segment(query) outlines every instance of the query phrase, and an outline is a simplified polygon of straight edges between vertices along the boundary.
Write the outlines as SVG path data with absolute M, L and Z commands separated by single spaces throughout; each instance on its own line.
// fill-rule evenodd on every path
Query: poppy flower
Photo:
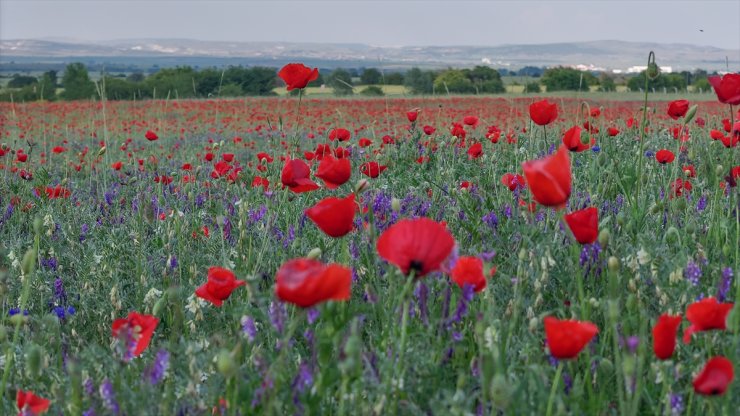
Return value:
M 61 146 L 57 146 L 53 148 L 52 151 L 55 154 L 60 154 L 66 151 L 66 148 L 65 148 Z
M 328 197 L 320 201 L 315 205 L 305 210 L 305 214 L 325 233 L 331 237 L 341 237 L 349 233 L 354 227 L 354 218 L 357 207 L 355 203 L 355 197 L 353 193 L 345 198 Z
M 712 358 L 707 362 L 702 370 L 693 381 L 694 392 L 703 395 L 721 395 L 725 393 L 729 385 L 734 380 L 734 369 L 731 361 L 722 356 L 717 356 Z
M 467 152 L 469 159 L 476 159 L 480 157 L 483 153 L 482 144 L 480 143 L 475 143 L 468 148 Z
M 671 193 L 671 198 L 677 197 L 683 195 L 685 191 L 690 192 L 693 188 L 692 184 L 688 179 L 684 180 L 680 178 L 678 178 L 670 184 Z
M 436 130 L 437 129 L 432 126 L 428 125 L 424 125 L 426 126 L 423 126 L 423 130 L 426 135 L 432 135 Z
M 507 173 L 502 176 L 501 181 L 502 184 L 508 187 L 509 190 L 513 192 L 518 188 L 524 188 L 526 184 L 526 180 L 523 176 L 518 174 Z
M 478 117 L 474 116 L 465 116 L 463 119 L 463 123 L 474 128 L 478 126 L 479 121 Z
M 725 104 L 736 105 L 740 104 L 740 74 L 729 73 L 722 76 L 712 76 L 708 77 L 708 81 L 712 86 L 720 102 Z
M 685 344 L 689 343 L 693 333 L 703 331 L 715 329 L 724 330 L 726 327 L 727 316 L 732 308 L 734 303 L 720 303 L 713 297 L 708 297 L 692 304 L 687 307 L 686 317 L 692 324 L 684 331 L 683 340 Z
M 351 136 L 351 134 L 349 130 L 342 128 L 335 128 L 330 131 L 329 136 L 329 140 L 332 141 L 337 140 L 342 141 L 346 141 L 350 140 Z
M 24 153 L 18 152 L 17 155 L 16 159 L 18 162 L 25 163 L 28 159 L 28 155 Z
M 620 130 L 614 127 L 610 127 L 607 129 L 607 133 L 610 137 L 614 137 L 617 136 L 620 132 Z
M 462 124 L 458 123 L 453 123 L 453 126 L 450 131 L 451 135 L 460 139 L 464 139 L 466 136 L 466 132 Z
M 733 148 L 737 146 L 740 141 L 740 134 L 734 134 L 730 136 L 722 136 L 721 141 L 726 148 Z
M 653 340 L 653 350 L 657 358 L 661 360 L 669 359 L 673 355 L 676 345 L 676 336 L 678 328 L 683 320 L 681 315 L 672 316 L 668 314 L 664 314 L 659 317 L 658 321 L 652 330 Z
M 581 136 L 582 130 L 580 126 L 575 126 L 566 131 L 563 138 L 562 142 L 570 151 L 577 152 L 581 152 L 590 148 L 590 145 L 582 143 Z
M 267 163 L 272 163 L 274 159 L 273 158 L 271 155 L 265 152 L 260 152 L 256 154 L 257 158 L 260 162 L 264 161 Z
M 337 159 L 330 155 L 322 158 L 315 176 L 321 179 L 328 189 L 335 189 L 348 181 L 351 175 L 351 167 L 350 160 L 346 158 Z
M 299 159 L 293 159 L 287 161 L 282 170 L 281 175 L 281 181 L 284 187 L 289 187 L 290 190 L 295 193 L 301 193 L 315 190 L 320 187 L 310 179 L 310 169 L 306 163 Z
M 160 320 L 153 315 L 140 314 L 132 310 L 126 318 L 120 318 L 115 320 L 112 325 L 112 336 L 118 338 L 125 338 L 126 355 L 139 356 L 148 346 L 155 330 Z M 123 358 L 127 360 L 128 356 Z
M 158 135 L 154 132 L 150 130 L 148 130 L 145 134 L 145 138 L 150 141 L 155 141 L 158 139 Z
M 300 63 L 290 63 L 281 68 L 277 75 L 285 82 L 288 91 L 295 89 L 303 89 L 312 81 L 314 81 L 318 78 L 319 74 L 317 67 L 312 69 Z
M 372 178 L 377 178 L 383 171 L 387 169 L 387 166 L 381 165 L 377 162 L 366 162 L 360 166 L 360 171 L 365 175 Z
M 264 191 L 266 192 L 269 186 L 269 180 L 266 178 L 258 176 L 255 176 L 252 182 L 251 186 L 254 188 L 262 186 Z
M 222 156 L 223 161 L 228 162 L 232 162 L 235 156 L 233 153 L 223 153 Z
M 563 207 L 570 196 L 571 190 L 571 169 L 568 151 L 565 146 L 561 146 L 555 154 L 542 159 L 524 162 L 522 166 L 525 178 L 535 200 L 541 205 L 553 207 Z
M 119 171 L 122 167 L 123 166 L 122 162 L 118 161 L 119 162 L 114 162 L 111 166 L 113 170 Z
M 217 267 L 210 267 L 208 271 L 207 282 L 195 290 L 195 294 L 199 297 L 211 303 L 217 307 L 222 306 L 224 300 L 228 299 L 233 291 L 238 287 L 246 285 L 246 281 L 237 280 L 234 273 L 228 269 Z
M 571 320 L 560 320 L 554 317 L 549 316 L 544 318 L 544 324 L 547 344 L 552 356 L 557 359 L 568 359 L 575 358 L 580 352 L 592 339 L 599 331 L 597 326 L 591 322 Z
M 451 278 L 460 288 L 464 288 L 465 284 L 468 284 L 474 287 L 474 292 L 479 292 L 485 289 L 487 282 L 483 270 L 483 264 L 482 260 L 476 257 L 468 256 L 460 256 L 457 260 L 451 272 Z
M 18 390 L 16 396 L 16 402 L 19 412 L 18 416 L 24 416 L 29 415 L 34 416 L 39 415 L 47 411 L 50 405 L 50 400 L 37 396 L 33 392 L 29 391 Z
M 549 103 L 547 99 L 530 104 L 529 109 L 530 117 L 535 124 L 542 126 L 546 126 L 556 120 L 558 115 L 558 109 L 556 103 Z
M 692 178 L 696 177 L 696 171 L 694 166 L 692 165 L 687 165 L 682 167 L 682 171 L 689 177 Z
M 596 241 L 598 234 L 598 209 L 595 207 L 589 207 L 587 208 L 573 212 L 564 216 L 565 221 L 576 239 L 581 244 L 590 244 Z
M 371 140 L 367 138 L 362 138 L 358 140 L 358 145 L 363 148 L 372 145 L 372 140 Z
M 351 269 L 337 264 L 325 265 L 318 261 L 311 259 L 300 258 L 290 260 L 284 263 L 276 273 L 276 296 L 283 301 L 295 304 L 300 307 L 307 308 L 329 300 L 349 300 L 351 293 Z
M 415 110 L 411 111 L 409 111 L 406 113 L 408 121 L 412 123 L 413 123 L 417 120 L 419 113 L 419 111 Z
M 67 189 L 61 186 L 60 184 L 55 187 L 45 187 L 45 193 L 48 199 L 67 198 L 71 195 L 71 192 Z
M 684 99 L 680 100 L 675 100 L 670 102 L 668 108 L 667 113 L 672 119 L 677 120 L 677 119 L 685 116 L 689 108 L 689 101 Z
M 421 277 L 440 268 L 441 264 L 451 253 L 455 243 L 453 237 L 444 225 L 428 218 L 419 218 L 401 220 L 384 231 L 378 239 L 376 246 L 379 255 L 388 262 L 398 266 L 402 273 L 407 275 L 412 269 L 415 273 L 415 277 Z
M 657 151 L 655 155 L 656 160 L 660 163 L 663 164 L 671 163 L 674 161 L 675 157 L 674 153 L 671 151 L 666 149 L 662 149 L 658 151 Z

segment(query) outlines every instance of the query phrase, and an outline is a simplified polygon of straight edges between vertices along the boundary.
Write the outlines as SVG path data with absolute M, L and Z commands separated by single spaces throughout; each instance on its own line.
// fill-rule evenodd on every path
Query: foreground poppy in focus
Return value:
M 217 307 L 222 306 L 224 300 L 228 299 L 233 291 L 238 287 L 246 285 L 246 282 L 235 278 L 235 274 L 230 270 L 218 267 L 210 267 L 208 271 L 207 282 L 195 290 L 195 294 L 199 297 L 211 303 Z
M 145 134 L 145 138 L 150 141 L 155 141 L 158 139 L 158 135 L 152 131 L 150 130 L 148 130 Z
M 729 73 L 722 76 L 712 76 L 708 77 L 708 81 L 712 86 L 720 102 L 725 104 L 736 105 L 740 104 L 740 74 Z
M 529 112 L 531 120 L 536 124 L 541 126 L 545 126 L 556 120 L 558 115 L 558 109 L 556 103 L 549 103 L 547 99 L 532 103 L 529 107 Z
M 328 137 L 330 141 L 338 140 L 341 141 L 346 141 L 350 140 L 351 136 L 351 135 L 350 131 L 344 128 L 335 128 L 330 131 L 330 133 Z
M 692 324 L 684 331 L 683 340 L 685 344 L 689 343 L 693 333 L 707 330 L 718 329 L 722 330 L 726 329 L 727 316 L 732 308 L 734 303 L 720 303 L 713 297 L 709 297 L 688 306 L 686 313 L 686 317 Z
M 592 339 L 599 331 L 597 326 L 591 322 L 571 320 L 560 320 L 554 317 L 549 316 L 544 318 L 544 324 L 547 343 L 551 355 L 557 359 L 568 359 L 575 358 L 580 352 Z
M 328 197 L 320 201 L 315 205 L 305 210 L 305 214 L 325 233 L 330 236 L 336 238 L 341 237 L 349 233 L 354 228 L 354 218 L 357 207 L 355 203 L 355 197 L 353 193 L 345 198 Z
M 673 355 L 676 345 L 676 337 L 678 329 L 682 321 L 682 316 L 680 315 L 672 316 L 668 314 L 664 314 L 659 317 L 658 321 L 652 330 L 653 340 L 653 350 L 657 358 L 661 360 L 667 360 Z
M 669 150 L 665 149 L 662 149 L 657 152 L 656 151 L 655 157 L 658 162 L 662 164 L 672 163 L 675 159 L 675 157 L 674 153 Z
M 112 325 L 112 336 L 122 340 L 125 348 L 124 355 L 124 361 L 128 361 L 133 357 L 140 356 L 148 346 L 155 330 L 160 320 L 153 315 L 140 314 L 132 310 L 126 318 L 120 318 L 115 320 Z
M 565 203 L 569 198 L 571 191 L 571 169 L 568 149 L 564 146 L 560 146 L 559 150 L 553 155 L 541 159 L 523 162 L 522 166 L 525 178 L 535 200 L 542 205 L 552 207 L 564 207 Z
M 444 225 L 428 218 L 401 220 L 384 231 L 378 239 L 376 246 L 379 255 L 388 262 L 398 266 L 403 274 L 408 275 L 413 269 L 415 277 L 422 277 L 431 272 L 438 270 L 443 261 L 450 255 L 454 246 L 454 238 Z
M 562 141 L 563 145 L 567 147 L 569 151 L 576 152 L 582 152 L 590 148 L 590 144 L 585 144 L 581 141 L 581 137 L 582 129 L 580 126 L 574 126 L 565 132 Z
M 387 166 L 381 165 L 377 162 L 366 162 L 361 165 L 360 168 L 361 173 L 371 178 L 377 178 L 381 173 L 387 169 Z
M 463 256 L 458 258 L 451 272 L 451 278 L 461 289 L 467 284 L 473 286 L 475 292 L 479 292 L 485 289 L 487 282 L 484 273 L 482 260 L 476 257 L 468 256 Z
M 669 103 L 669 107 L 668 108 L 667 113 L 672 119 L 676 120 L 680 118 L 685 116 L 689 108 L 689 101 L 684 99 L 680 100 L 675 100 Z
M 295 304 L 300 307 L 307 308 L 326 301 L 333 300 L 341 301 L 349 299 L 351 294 L 351 269 L 337 264 L 325 265 L 318 261 L 311 259 L 300 258 L 287 261 L 281 266 L 276 275 L 276 296 L 283 301 Z
M 314 81 L 318 78 L 319 74 L 317 67 L 312 69 L 300 63 L 289 63 L 282 68 L 278 73 L 278 75 L 286 84 L 288 92 L 294 89 L 304 89 L 310 82 Z
M 725 393 L 729 385 L 734 380 L 734 369 L 731 361 L 721 356 L 717 356 L 712 358 L 707 362 L 702 370 L 693 381 L 694 391 L 699 394 L 706 395 L 721 395 Z
M 589 207 L 587 208 L 573 212 L 564 216 L 564 219 L 577 241 L 581 244 L 590 244 L 596 241 L 598 234 L 598 209 L 595 207 Z
M 310 169 L 306 163 L 299 159 L 294 159 L 286 162 L 281 173 L 281 179 L 283 186 L 288 188 L 295 193 L 301 193 L 315 190 L 320 187 L 310 179 Z
M 325 186 L 329 189 L 335 189 L 348 181 L 351 176 L 351 164 L 348 158 L 337 159 L 329 154 L 322 158 L 315 176 L 319 178 L 323 181 Z
M 33 392 L 29 391 L 18 390 L 16 397 L 16 403 L 19 411 L 18 416 L 34 416 L 39 415 L 47 411 L 50 405 L 50 400 L 37 396 Z

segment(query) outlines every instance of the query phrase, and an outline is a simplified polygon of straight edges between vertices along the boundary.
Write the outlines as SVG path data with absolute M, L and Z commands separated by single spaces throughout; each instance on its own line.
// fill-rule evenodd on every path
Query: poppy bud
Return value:
M 530 319 L 528 327 L 530 332 L 535 332 L 537 329 L 539 325 L 540 319 L 536 317 L 534 317 Z
M 606 358 L 602 358 L 599 362 L 597 371 L 601 374 L 599 377 L 605 379 L 609 379 L 613 377 L 614 371 L 614 365 L 611 360 Z
M 522 261 L 526 260 L 527 256 L 527 253 L 525 249 L 521 249 L 518 254 L 518 258 L 521 262 Z
M 647 77 L 651 80 L 653 80 L 657 79 L 660 74 L 660 69 L 656 63 L 655 62 L 651 62 L 648 66 L 646 73 Z
M 580 142 L 585 145 L 591 144 L 590 143 L 590 136 L 587 130 L 583 130 L 580 135 Z
M 155 316 L 160 317 L 163 310 L 166 307 L 167 303 L 167 296 L 165 295 L 156 302 L 152 310 L 152 314 Z
M 306 257 L 307 258 L 313 260 L 318 259 L 322 254 L 322 250 L 319 248 L 312 248 L 314 249 L 310 250 Z
M 512 398 L 514 387 L 511 381 L 508 381 L 502 374 L 497 374 L 492 378 L 490 392 L 492 401 L 495 407 L 504 411 L 509 405 Z
M 361 179 L 356 182 L 354 189 L 355 194 L 359 195 L 360 194 L 364 192 L 368 189 L 370 185 L 368 180 L 364 179 Z
M 621 227 L 623 227 L 625 224 L 625 216 L 623 212 L 621 212 L 617 214 L 617 219 L 616 217 L 617 224 Z
M 724 167 L 721 165 L 717 165 L 715 168 L 715 174 L 721 176 L 724 174 Z
M 670 244 L 674 244 L 677 240 L 678 242 L 680 238 L 678 231 L 674 226 L 670 226 L 667 230 L 664 237 L 665 241 Z
M 400 200 L 396 198 L 392 198 L 391 203 L 391 207 L 394 212 L 400 212 L 401 208 L 401 202 Z
M 98 156 L 101 156 L 105 154 L 107 150 L 106 146 L 104 146 L 100 148 L 98 152 Z
M 28 349 L 26 353 L 26 368 L 27 374 L 29 378 L 34 379 L 40 376 L 43 355 L 43 351 L 41 347 L 33 343 Z
M 694 104 L 696 105 L 691 106 L 684 117 L 684 123 L 685 125 L 689 123 L 695 117 L 698 107 L 698 105 Z
M 17 313 L 9 318 L 9 321 L 12 326 L 17 326 L 25 323 L 28 321 L 28 317 L 25 316 L 21 313 Z
M 729 245 L 727 244 L 725 244 L 722 249 L 723 255 L 727 257 L 729 257 L 731 253 L 731 249 Z
M 620 266 L 620 262 L 618 258 L 614 256 L 610 256 L 608 260 L 608 269 L 613 272 L 617 272 L 619 270 Z
M 685 198 L 680 198 L 678 199 L 677 199 L 675 204 L 676 208 L 680 211 L 685 211 L 687 206 L 687 203 Z
M 42 225 L 43 223 L 41 218 L 37 217 L 35 217 L 33 223 L 33 229 L 35 234 L 40 234 Z
M 605 249 L 608 245 L 610 238 L 610 232 L 606 229 L 599 231 L 598 237 L 598 241 L 602 248 L 603 249 Z
M 217 369 L 225 378 L 229 378 L 236 373 L 237 369 L 237 365 L 230 351 L 223 349 L 217 354 L 216 360 L 216 365 Z
M 24 255 L 21 264 L 22 273 L 26 276 L 34 272 L 37 260 L 37 253 L 35 249 L 29 249 Z
M 692 222 L 690 222 L 685 225 L 685 229 L 688 234 L 694 234 L 696 231 L 696 225 Z

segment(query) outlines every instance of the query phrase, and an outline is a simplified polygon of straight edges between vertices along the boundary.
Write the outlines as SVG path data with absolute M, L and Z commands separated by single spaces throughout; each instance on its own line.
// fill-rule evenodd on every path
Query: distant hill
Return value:
M 204 66 L 236 64 L 279 66 L 290 61 L 299 61 L 322 67 L 376 67 L 404 69 L 414 66 L 427 67 L 467 67 L 480 64 L 486 64 L 494 67 L 515 69 L 528 66 L 584 65 L 591 68 L 606 69 L 625 69 L 646 64 L 648 51 L 655 51 L 658 65 L 672 67 L 674 71 L 702 68 L 709 70 L 726 70 L 726 58 L 732 71 L 740 69 L 740 51 L 685 44 L 664 44 L 608 40 L 584 42 L 522 45 L 476 46 L 405 46 L 393 47 L 358 44 L 341 44 L 274 42 L 229 42 L 180 39 L 140 39 L 93 42 L 19 39 L 15 40 L 0 40 L 0 65 L 6 66 L 11 62 L 30 62 L 59 63 L 80 60 L 87 62 L 126 62 L 133 58 L 148 63 L 165 62 L 162 66 L 181 65 L 199 65 Z

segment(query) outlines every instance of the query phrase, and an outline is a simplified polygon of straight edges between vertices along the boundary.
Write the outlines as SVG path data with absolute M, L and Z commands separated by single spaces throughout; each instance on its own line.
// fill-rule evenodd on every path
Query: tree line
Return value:
M 71 63 L 65 69 L 60 80 L 56 70 L 50 70 L 37 77 L 15 74 L 0 93 L 0 101 L 68 100 L 97 99 L 102 96 L 110 100 L 136 100 L 158 98 L 201 98 L 275 95 L 274 89 L 283 85 L 277 76 L 277 68 L 232 66 L 223 69 L 209 68 L 198 70 L 188 66 L 162 69 L 147 76 L 142 71 L 123 75 L 102 74 L 96 82 L 92 80 L 84 63 Z M 601 91 L 615 91 L 617 85 L 626 85 L 632 92 L 645 88 L 645 72 L 627 77 L 602 73 L 597 76 L 590 72 L 564 67 L 549 68 L 525 67 L 517 71 L 497 70 L 483 65 L 468 69 L 444 69 L 426 70 L 415 67 L 405 72 L 396 71 L 386 73 L 374 68 L 347 69 L 339 68 L 332 71 L 320 71 L 320 77 L 309 86 L 327 85 L 336 96 L 358 94 L 368 96 L 384 95 L 380 85 L 403 85 L 410 94 L 493 94 L 506 92 L 501 75 L 527 77 L 524 93 L 540 93 L 542 85 L 549 91 L 588 91 L 593 87 Z M 706 91 L 710 89 L 706 71 L 698 71 L 663 74 L 647 83 L 649 89 L 673 92 L 684 91 L 689 84 Z

